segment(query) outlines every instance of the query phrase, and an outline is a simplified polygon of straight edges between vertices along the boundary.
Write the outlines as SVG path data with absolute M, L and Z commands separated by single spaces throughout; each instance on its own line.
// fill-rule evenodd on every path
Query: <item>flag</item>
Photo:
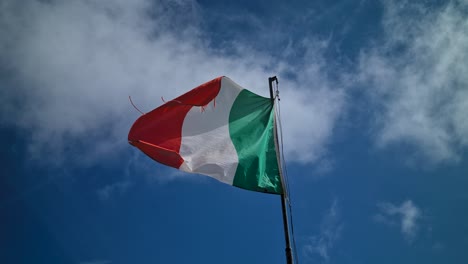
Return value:
M 248 190 L 277 194 L 282 194 L 283 190 L 281 182 L 278 155 L 275 145 L 274 115 L 273 102 L 270 98 L 261 97 L 243 88 L 226 77 L 220 77 L 199 86 L 184 94 L 143 115 L 137 119 L 130 130 L 128 137 L 129 143 L 136 147 L 157 162 L 173 167 L 186 172 L 202 174 L 212 177 L 224 183 Z

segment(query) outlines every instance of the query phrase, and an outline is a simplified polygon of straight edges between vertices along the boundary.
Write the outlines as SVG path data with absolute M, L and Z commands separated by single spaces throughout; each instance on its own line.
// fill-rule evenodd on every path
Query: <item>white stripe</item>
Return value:
M 232 185 L 238 163 L 238 156 L 230 137 L 229 128 L 229 116 L 233 103 L 243 88 L 236 84 L 227 77 L 223 77 L 221 81 L 221 89 L 215 100 L 215 105 L 213 101 L 202 111 L 202 107 L 193 107 L 186 116 L 182 128 L 182 139 L 179 153 L 184 160 L 184 162 L 179 169 L 188 172 L 198 173 L 210 176 L 217 179 L 222 182 Z

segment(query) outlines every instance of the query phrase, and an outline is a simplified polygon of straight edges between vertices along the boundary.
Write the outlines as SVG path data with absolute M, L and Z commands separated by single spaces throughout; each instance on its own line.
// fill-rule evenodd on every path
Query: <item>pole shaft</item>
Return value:
M 290 243 L 289 229 L 287 213 L 286 208 L 286 198 L 284 194 L 281 194 L 282 213 L 283 219 L 284 230 L 286 243 L 286 248 L 285 248 L 287 264 L 291 264 L 293 263 L 292 259 L 292 255 Z
M 283 194 L 281 194 L 281 198 L 282 214 L 284 230 L 286 245 L 285 251 L 286 255 L 287 264 L 293 264 L 292 253 L 291 248 L 289 228 L 289 224 L 286 206 L 287 202 L 286 194 L 286 190 L 287 189 L 283 188 Z M 273 88 L 273 83 L 274 81 L 278 82 L 277 78 L 278 77 L 274 76 L 269 78 L 269 81 L 270 97 L 273 104 L 275 99 L 274 97 Z M 285 179 L 281 179 L 282 183 Z M 276 126 L 275 128 L 275 134 L 276 132 Z M 283 187 L 285 186 L 283 183 Z M 275 145 L 278 146 L 278 144 Z M 282 175 L 281 172 L 280 175 Z

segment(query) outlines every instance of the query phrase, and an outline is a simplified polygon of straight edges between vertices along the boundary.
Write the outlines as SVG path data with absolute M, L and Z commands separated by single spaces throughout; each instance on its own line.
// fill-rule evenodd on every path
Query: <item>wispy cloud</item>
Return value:
M 468 26 L 467 13 L 468 3 L 464 1 L 449 1 L 438 6 L 429 6 L 411 1 L 390 1 L 384 1 L 385 12 L 383 22 L 384 36 L 381 42 L 377 42 L 374 48 L 362 52 L 359 73 L 361 79 L 370 87 L 369 91 L 376 104 L 376 118 L 375 126 L 377 131 L 376 136 L 377 145 L 384 147 L 397 143 L 404 143 L 414 147 L 416 157 L 423 157 L 426 163 L 455 162 L 459 160 L 461 154 L 468 146 L 468 123 L 465 119 L 468 115 L 468 56 Z
M 403 235 L 408 242 L 412 242 L 415 238 L 419 228 L 419 223 L 422 216 L 421 209 L 416 206 L 411 200 L 407 200 L 399 206 L 386 202 L 377 204 L 380 212 L 373 217 L 378 222 L 383 223 L 389 225 L 395 225 L 399 226 Z
M 304 247 L 304 251 L 306 256 L 313 259 L 317 259 L 318 258 L 320 262 L 325 263 L 329 262 L 331 257 L 330 253 L 334 248 L 336 243 L 341 237 L 342 232 L 344 224 L 343 225 L 342 220 L 340 214 L 340 209 L 336 198 L 332 203 L 331 207 L 327 211 L 323 217 L 322 220 L 319 234 L 314 236 L 310 237 L 308 242 Z
M 128 180 L 122 180 L 124 181 L 120 181 L 109 184 L 105 186 L 98 190 L 97 191 L 98 198 L 102 201 L 106 201 L 110 199 L 113 195 L 120 195 L 124 193 L 132 186 L 132 182 Z

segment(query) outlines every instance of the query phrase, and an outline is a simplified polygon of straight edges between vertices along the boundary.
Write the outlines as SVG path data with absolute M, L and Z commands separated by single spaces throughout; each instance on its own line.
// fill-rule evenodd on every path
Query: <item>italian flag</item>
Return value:
M 275 146 L 274 107 L 271 99 L 259 96 L 241 87 L 226 77 L 220 77 L 199 86 L 184 94 L 143 115 L 137 119 L 130 130 L 128 137 L 129 143 L 136 147 L 157 162 L 188 172 L 206 175 L 228 184 L 248 190 L 277 194 L 283 194 L 277 151 Z

